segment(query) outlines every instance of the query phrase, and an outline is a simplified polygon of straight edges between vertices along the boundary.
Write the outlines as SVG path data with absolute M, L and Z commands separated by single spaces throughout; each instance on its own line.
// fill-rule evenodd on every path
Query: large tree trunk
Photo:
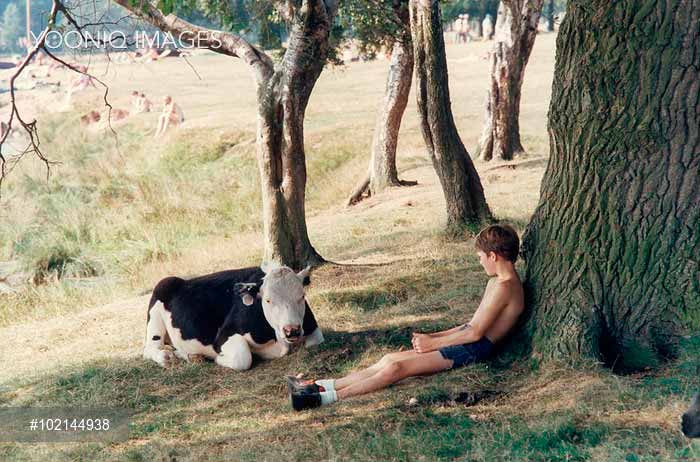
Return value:
M 542 186 L 540 203 L 525 233 L 523 250 L 527 263 L 526 294 L 532 311 L 531 326 L 535 355 L 545 358 L 593 357 L 624 371 L 653 365 L 674 353 L 678 330 L 700 311 L 700 76 L 700 3 L 696 0 L 673 0 L 640 4 L 632 0 L 615 1 L 571 1 L 557 40 L 557 56 L 549 118 L 551 156 Z
M 485 107 L 485 115 L 484 126 L 477 150 L 477 155 L 483 160 L 489 161 L 494 157 L 504 160 L 511 160 L 515 156 L 524 152 L 520 139 L 519 126 L 519 118 L 521 91 L 526 66 L 535 41 L 543 0 L 502 0 L 499 7 L 495 30 L 494 46 L 490 54 L 490 80 Z
M 456 128 L 451 110 L 446 59 L 439 2 L 438 0 L 410 0 L 411 27 L 416 65 L 417 103 L 421 119 L 421 128 L 426 145 L 443 190 L 447 208 L 447 227 L 449 232 L 459 233 L 464 227 L 474 230 L 491 217 L 484 195 L 480 180 L 468 153 L 461 140 Z
M 403 33 L 399 35 L 393 45 L 389 72 L 387 77 L 385 95 L 379 112 L 376 121 L 372 146 L 372 151 L 367 175 L 356 187 L 348 199 L 347 205 L 352 205 L 362 200 L 366 191 L 369 196 L 378 194 L 388 187 L 410 186 L 418 183 L 414 181 L 403 181 L 398 178 L 396 163 L 396 153 L 401 122 L 409 98 L 413 72 L 414 61 L 410 30 L 410 23 L 407 2 L 394 2 L 394 13 L 404 26 Z
M 389 187 L 416 185 L 415 181 L 403 181 L 398 178 L 396 163 L 396 153 L 401 122 L 408 101 L 412 79 L 414 62 L 412 44 L 408 35 L 407 40 L 397 40 L 393 46 L 390 69 L 387 77 L 386 90 L 380 111 L 377 117 L 372 145 L 372 150 L 368 174 L 355 189 L 348 200 L 348 205 L 353 205 L 361 200 L 364 193 L 368 192 L 370 196 L 377 194 Z
M 329 49 L 329 36 L 335 10 L 332 1 L 305 1 L 303 16 L 297 12 L 291 16 L 292 24 L 288 49 L 282 61 L 275 69 L 271 77 L 258 85 L 258 157 L 262 189 L 264 238 L 265 246 L 263 263 L 276 262 L 295 268 L 318 264 L 324 261 L 310 243 L 305 220 L 305 197 L 306 171 L 303 127 L 305 112 L 311 93 L 324 66 Z

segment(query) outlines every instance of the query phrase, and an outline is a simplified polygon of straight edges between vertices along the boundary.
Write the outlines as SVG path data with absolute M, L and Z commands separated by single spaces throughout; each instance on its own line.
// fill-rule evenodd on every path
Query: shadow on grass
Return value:
M 514 357 L 506 357 L 483 364 L 424 378 L 411 379 L 387 391 L 310 412 L 296 413 L 290 411 L 281 375 L 303 368 L 315 374 L 333 374 L 354 364 L 360 355 L 398 349 L 408 343 L 413 326 L 403 325 L 393 329 L 369 329 L 356 332 L 326 331 L 327 342 L 312 350 L 301 350 L 277 361 L 262 361 L 246 373 L 237 373 L 209 363 L 192 364 L 182 363 L 165 370 L 140 358 L 98 361 L 18 385 L 11 400 L 3 393 L 3 406 L 104 406 L 130 409 L 134 415 L 130 441 L 120 444 L 89 444 L 52 446 L 50 460 L 206 461 L 211 460 L 259 461 L 264 460 L 366 460 L 370 461 L 461 460 L 478 461 L 513 460 L 588 461 L 596 448 L 616 460 L 652 461 L 656 450 L 675 460 L 693 460 L 694 454 L 680 435 L 661 432 L 650 422 L 630 420 L 613 425 L 591 410 L 593 406 L 608 406 L 592 398 L 572 408 L 544 408 L 532 418 L 509 412 L 508 393 L 516 393 L 534 377 Z M 654 402 L 662 402 L 672 395 L 689 396 L 688 377 L 676 379 L 676 374 L 697 373 L 700 338 L 688 339 L 685 356 L 662 373 L 627 379 L 620 385 L 620 402 L 631 408 L 643 408 Z M 454 403 L 455 394 L 466 388 L 506 388 L 506 396 L 476 409 Z M 0 457 L 4 460 L 45 460 L 41 448 L 0 444 Z M 408 396 L 417 397 L 416 404 L 409 403 Z

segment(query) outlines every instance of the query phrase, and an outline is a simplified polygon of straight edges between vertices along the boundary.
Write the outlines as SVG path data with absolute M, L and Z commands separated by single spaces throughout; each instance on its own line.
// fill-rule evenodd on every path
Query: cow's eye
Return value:
M 270 299 L 266 299 L 266 303 L 269 304 L 271 304 L 271 300 Z

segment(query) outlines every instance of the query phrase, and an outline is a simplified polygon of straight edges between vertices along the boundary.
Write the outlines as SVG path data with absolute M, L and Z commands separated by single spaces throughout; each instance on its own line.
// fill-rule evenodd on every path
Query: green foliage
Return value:
M 346 0 L 341 3 L 338 12 L 337 24 L 344 38 L 357 40 L 361 52 L 371 57 L 383 48 L 390 50 L 394 41 L 410 39 L 410 30 L 408 26 L 408 0 L 379 0 L 375 1 L 355 0 Z
M 499 0 L 447 0 L 441 5 L 442 17 L 443 22 L 448 23 L 452 22 L 461 14 L 469 14 L 471 18 L 479 19 L 483 19 L 487 14 L 491 15 L 492 21 L 495 23 L 497 15 Z
M 16 53 L 21 51 L 18 41 L 23 35 L 22 23 L 19 9 L 15 3 L 10 3 L 5 7 L 0 24 L 0 50 L 4 50 L 11 53 Z

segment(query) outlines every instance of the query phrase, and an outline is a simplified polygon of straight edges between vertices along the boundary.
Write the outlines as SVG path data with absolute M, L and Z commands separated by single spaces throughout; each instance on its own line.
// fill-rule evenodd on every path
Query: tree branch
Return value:
M 119 144 L 116 132 L 111 125 L 111 114 L 113 107 L 108 101 L 109 87 L 100 79 L 54 55 L 46 46 L 46 38 L 55 25 L 57 16 L 59 12 L 63 14 L 70 24 L 74 26 L 84 39 L 83 30 L 86 25 L 79 25 L 70 12 L 60 0 L 53 0 L 51 11 L 47 20 L 47 27 L 42 31 L 35 44 L 13 74 L 10 80 L 10 94 L 11 108 L 10 117 L 7 123 L 7 128 L 0 139 L 0 186 L 9 172 L 28 153 L 35 153 L 46 166 L 48 179 L 51 172 L 51 165 L 58 163 L 49 160 L 41 151 L 36 119 L 28 122 L 23 119 L 17 107 L 15 82 L 41 49 L 48 57 L 73 71 L 87 76 L 104 87 L 105 91 L 103 97 L 104 104 L 108 109 L 108 124 L 109 128 L 117 140 L 117 149 Z M 8 171 L 9 160 L 2 152 L 2 148 L 10 134 L 15 118 L 29 135 L 29 145 L 20 153 L 11 159 L 11 164 Z
M 157 28 L 172 35 L 180 41 L 222 54 L 243 59 L 252 69 L 257 83 L 261 83 L 267 80 L 272 74 L 274 67 L 272 60 L 267 54 L 236 34 L 213 30 L 195 25 L 186 21 L 171 13 L 166 16 L 163 12 L 146 0 L 139 0 L 136 4 L 128 0 L 113 0 L 119 5 L 128 10 Z
M 13 123 L 15 118 L 29 135 L 29 144 L 23 152 L 14 157 L 11 168 L 25 155 L 33 151 L 46 166 L 47 170 L 47 179 L 50 174 L 50 167 L 52 163 L 42 153 L 40 147 L 40 141 L 36 125 L 36 119 L 29 122 L 25 121 L 20 114 L 17 107 L 16 96 L 15 82 L 32 60 L 43 47 L 48 34 L 52 29 L 55 23 L 57 14 L 60 9 L 58 0 L 53 0 L 52 7 L 47 22 L 47 27 L 42 31 L 35 44 L 27 54 L 11 77 L 9 82 L 11 107 L 9 119 L 7 123 L 7 128 L 0 139 L 0 187 L 8 172 L 8 160 L 2 152 L 3 147 L 12 130 Z

